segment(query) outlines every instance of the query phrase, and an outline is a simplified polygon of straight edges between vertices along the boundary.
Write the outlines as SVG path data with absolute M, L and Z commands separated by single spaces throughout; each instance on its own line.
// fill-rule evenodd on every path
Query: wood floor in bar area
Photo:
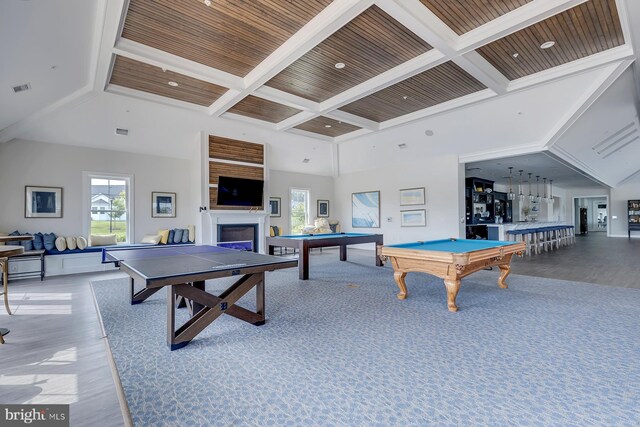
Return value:
M 115 426 L 126 425 L 127 418 L 123 416 L 118 394 L 117 380 L 113 377 L 105 338 L 102 333 L 89 282 L 93 278 L 125 277 L 122 272 L 111 272 L 47 278 L 42 282 L 38 280 L 21 280 L 10 283 L 10 298 L 15 314 L 10 316 L 0 308 L 0 327 L 10 328 L 11 332 L 6 338 L 7 343 L 0 346 L 0 403 L 70 403 L 71 426 L 94 425 L 97 421 L 102 426 Z M 591 233 L 585 236 L 577 236 L 575 245 L 548 253 L 513 259 L 512 274 L 517 274 L 593 283 L 630 288 L 640 288 L 640 277 L 637 273 L 638 254 L 640 254 L 640 239 L 607 238 L 603 233 Z

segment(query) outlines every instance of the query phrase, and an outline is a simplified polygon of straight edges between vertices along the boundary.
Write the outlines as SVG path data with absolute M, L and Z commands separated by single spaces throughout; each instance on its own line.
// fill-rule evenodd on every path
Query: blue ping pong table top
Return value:
M 231 249 L 222 247 L 202 245 L 204 246 L 165 247 L 131 248 L 104 248 L 102 256 L 104 262 L 118 262 L 137 272 L 141 276 L 147 278 L 160 278 L 229 270 L 233 270 L 250 267 L 275 265 L 289 263 L 295 260 L 256 253 Z

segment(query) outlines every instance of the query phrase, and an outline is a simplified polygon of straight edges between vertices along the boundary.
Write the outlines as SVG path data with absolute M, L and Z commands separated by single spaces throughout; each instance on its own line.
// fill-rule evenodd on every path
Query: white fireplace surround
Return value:
M 230 212 L 210 211 L 203 214 L 203 235 L 202 233 L 203 244 L 208 244 L 215 245 L 218 241 L 218 224 L 226 225 L 231 224 L 258 224 L 258 252 L 265 254 L 265 221 L 268 214 L 261 212 L 254 212 L 250 213 L 244 212 Z

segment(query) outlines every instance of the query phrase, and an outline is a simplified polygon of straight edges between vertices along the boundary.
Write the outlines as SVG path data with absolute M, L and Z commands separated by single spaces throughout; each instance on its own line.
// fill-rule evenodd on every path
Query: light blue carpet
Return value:
M 371 253 L 351 250 L 349 263 L 339 262 L 336 250 L 311 255 L 310 281 L 299 281 L 297 268 L 267 274 L 267 324 L 258 328 L 225 315 L 211 325 L 187 347 L 171 352 L 166 345 L 165 291 L 160 292 L 143 304 L 129 306 L 127 279 L 94 282 L 95 293 L 135 425 L 270 426 L 403 426 L 452 425 L 640 426 L 640 290 L 512 275 L 508 278 L 509 290 L 497 288 L 498 271 L 481 271 L 464 279 L 457 301 L 461 311 L 454 313 L 447 311 L 443 281 L 425 274 L 407 274 L 408 300 L 398 301 L 391 267 L 374 267 Z M 240 302 L 252 309 L 254 292 Z M 215 281 L 206 283 L 209 290 L 226 288 Z

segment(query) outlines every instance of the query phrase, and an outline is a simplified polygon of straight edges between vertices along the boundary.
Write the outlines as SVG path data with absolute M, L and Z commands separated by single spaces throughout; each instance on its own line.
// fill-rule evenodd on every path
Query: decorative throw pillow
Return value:
M 66 250 L 67 246 L 65 237 L 60 236 L 55 239 L 55 247 L 58 251 L 62 251 Z
M 162 229 L 164 230 L 159 230 L 158 234 L 161 236 L 161 240 L 160 243 L 165 244 L 167 244 L 168 243 L 169 231 L 168 229 Z
M 43 234 L 39 232 L 38 232 L 34 234 L 33 246 L 35 250 L 43 250 L 44 248 L 43 238 Z
M 9 245 L 20 245 L 20 241 L 7 241 L 6 244 Z M 20 232 L 16 230 L 9 234 L 9 236 L 20 236 L 21 234 Z
M 56 237 L 58 237 L 53 233 L 45 233 L 43 236 L 43 241 L 44 249 L 48 250 L 52 250 L 55 246 Z
M 86 238 L 82 236 L 78 236 L 76 240 L 77 244 L 77 249 L 82 250 L 83 250 L 87 247 L 88 243 Z
M 24 247 L 24 251 L 31 251 L 34 249 L 32 240 L 24 240 L 26 241 L 21 241 L 20 244 Z M 25 233 L 22 235 L 31 236 L 31 234 L 27 233 Z
M 193 225 L 188 225 L 187 228 L 189 232 L 189 237 L 188 235 L 189 241 L 190 242 L 195 242 L 195 226 Z
M 173 243 L 181 243 L 183 232 L 183 230 L 181 229 L 174 229 L 174 236 Z
M 161 235 L 157 234 L 159 235 L 146 235 L 142 238 L 141 243 L 148 244 L 158 244 L 161 240 Z
M 89 246 L 102 246 L 115 245 L 117 244 L 116 239 L 116 234 L 104 234 L 106 235 L 91 234 L 89 240 Z
M 67 248 L 70 250 L 75 250 L 77 247 L 77 238 L 72 236 L 71 237 L 67 237 L 66 240 Z
M 278 226 L 273 226 L 274 230 L 274 235 L 276 236 L 280 236 L 280 231 Z
M 183 229 L 183 233 L 181 243 L 187 243 L 189 240 L 189 230 L 187 229 Z
M 276 236 L 274 226 L 270 226 L 270 237 L 272 237 Z
M 173 244 L 174 242 L 174 238 L 175 230 L 171 229 L 173 230 L 169 230 L 169 233 L 167 241 L 168 244 Z

